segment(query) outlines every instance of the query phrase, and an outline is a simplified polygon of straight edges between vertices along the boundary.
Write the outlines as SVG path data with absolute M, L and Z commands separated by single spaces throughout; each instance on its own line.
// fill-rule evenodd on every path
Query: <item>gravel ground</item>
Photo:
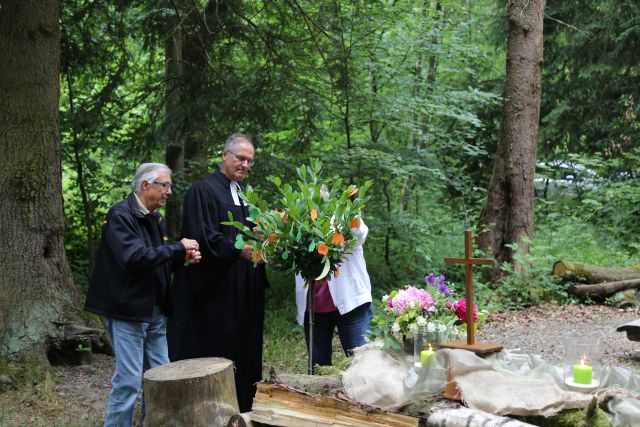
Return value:
M 640 372 L 640 343 L 629 341 L 624 333 L 615 332 L 616 327 L 640 317 L 640 309 L 627 309 L 623 310 L 597 305 L 556 306 L 544 304 L 524 310 L 491 315 L 478 331 L 478 340 L 499 343 L 507 349 L 518 348 L 527 352 L 540 355 L 548 361 L 555 364 L 562 363 L 562 336 L 568 333 L 598 337 L 604 344 L 603 363 L 612 366 L 618 366 Z M 57 378 L 53 387 L 58 397 L 50 398 L 54 393 L 31 393 L 48 399 L 25 397 L 25 393 L 11 392 L 0 393 L 0 427 L 23 426 L 99 426 L 102 422 L 114 364 L 113 357 L 98 354 L 92 355 L 90 364 L 80 366 L 54 367 Z
M 520 311 L 506 312 L 490 316 L 478 332 L 479 340 L 498 343 L 506 349 L 520 349 L 526 352 L 540 355 L 549 362 L 555 364 L 563 364 L 563 336 L 569 334 L 595 337 L 600 341 L 603 347 L 603 366 L 618 366 L 640 373 L 640 342 L 629 341 L 625 332 L 617 332 L 616 328 L 625 323 L 640 318 L 640 309 L 618 309 L 607 306 L 591 305 L 556 306 L 548 304 L 543 304 Z

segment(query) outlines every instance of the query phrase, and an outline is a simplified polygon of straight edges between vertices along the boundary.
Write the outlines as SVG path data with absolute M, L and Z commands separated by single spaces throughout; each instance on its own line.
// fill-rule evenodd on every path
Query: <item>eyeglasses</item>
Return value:
M 239 155 L 238 155 L 232 151 L 227 148 L 227 151 L 233 155 L 239 162 L 243 163 L 246 161 L 251 168 L 255 163 L 255 160 L 252 158 L 247 157 Z
M 166 182 L 155 182 L 155 181 L 151 183 L 153 184 L 157 184 L 161 186 L 162 186 L 164 191 L 171 190 L 172 188 L 172 183 Z

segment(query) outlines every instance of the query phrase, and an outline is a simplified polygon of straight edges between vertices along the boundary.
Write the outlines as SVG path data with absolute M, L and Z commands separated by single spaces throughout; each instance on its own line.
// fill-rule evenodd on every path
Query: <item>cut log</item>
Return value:
M 619 281 L 587 284 L 574 285 L 570 290 L 571 293 L 575 295 L 591 295 L 606 296 L 611 295 L 623 290 L 633 288 L 640 288 L 640 277 L 635 279 L 632 279 Z
M 257 386 L 257 392 L 252 406 L 251 421 L 256 423 L 277 426 L 306 427 L 333 426 L 359 426 L 368 427 L 397 426 L 401 427 L 416 426 L 461 427 L 478 427 L 482 426 L 495 427 L 532 427 L 532 425 L 506 417 L 498 416 L 467 408 L 457 404 L 446 403 L 432 408 L 427 415 L 414 415 L 386 411 L 350 400 L 341 391 L 332 391 L 330 395 L 320 396 L 302 392 L 282 383 L 260 382 Z M 299 383 L 308 384 L 308 379 L 300 380 L 299 375 L 281 375 L 279 379 L 287 378 Z M 328 380 L 320 378 L 318 384 L 332 383 L 333 379 Z
M 259 382 L 257 386 L 257 392 L 252 405 L 251 421 L 269 425 L 299 427 L 336 426 L 347 426 L 378 427 L 382 426 L 415 427 L 420 426 L 420 418 L 398 413 L 383 411 L 377 408 L 355 402 L 348 399 L 339 392 L 331 396 L 319 396 L 301 392 L 290 388 L 282 384 Z
M 145 427 L 163 426 L 223 426 L 227 425 L 231 417 L 239 413 L 234 377 L 233 364 L 229 359 L 213 358 L 207 358 L 189 359 L 175 362 L 148 370 L 144 375 L 144 393 L 146 409 Z
M 633 279 L 640 279 L 640 265 L 623 268 L 608 268 L 572 261 L 567 261 L 561 260 L 555 262 L 553 266 L 553 274 L 556 276 L 587 283 L 615 282 Z

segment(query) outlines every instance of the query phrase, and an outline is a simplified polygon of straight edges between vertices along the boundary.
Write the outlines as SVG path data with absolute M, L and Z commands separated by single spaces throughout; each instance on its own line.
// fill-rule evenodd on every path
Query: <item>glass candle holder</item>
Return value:
M 603 347 L 601 342 L 594 337 L 570 335 L 563 337 L 564 361 L 563 367 L 564 371 L 564 382 L 568 389 L 575 391 L 590 392 L 600 386 L 601 379 L 602 363 L 602 353 Z
M 414 367 L 421 368 L 435 352 L 440 348 L 440 344 L 448 342 L 448 330 L 444 325 L 432 324 L 428 324 L 424 326 L 417 328 L 414 337 L 414 348 L 413 357 Z

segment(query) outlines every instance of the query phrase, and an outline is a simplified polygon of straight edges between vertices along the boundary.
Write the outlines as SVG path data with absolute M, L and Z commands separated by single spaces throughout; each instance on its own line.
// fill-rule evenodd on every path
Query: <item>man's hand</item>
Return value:
M 183 238 L 180 243 L 185 247 L 186 252 L 185 257 L 185 267 L 189 264 L 194 264 L 199 263 L 202 257 L 201 253 L 199 251 L 199 245 L 197 241 L 191 239 Z
M 195 251 L 199 250 L 199 245 L 197 241 L 195 240 L 190 239 L 186 238 L 183 238 L 180 242 L 184 247 L 186 251 L 195 250 Z
M 202 257 L 201 253 L 197 250 L 191 250 L 187 252 L 185 256 L 185 266 L 188 264 L 195 264 L 200 262 Z
M 246 245 L 245 245 L 241 251 L 240 254 L 240 256 L 250 261 L 253 261 L 252 257 L 253 247 L 254 246 Z

